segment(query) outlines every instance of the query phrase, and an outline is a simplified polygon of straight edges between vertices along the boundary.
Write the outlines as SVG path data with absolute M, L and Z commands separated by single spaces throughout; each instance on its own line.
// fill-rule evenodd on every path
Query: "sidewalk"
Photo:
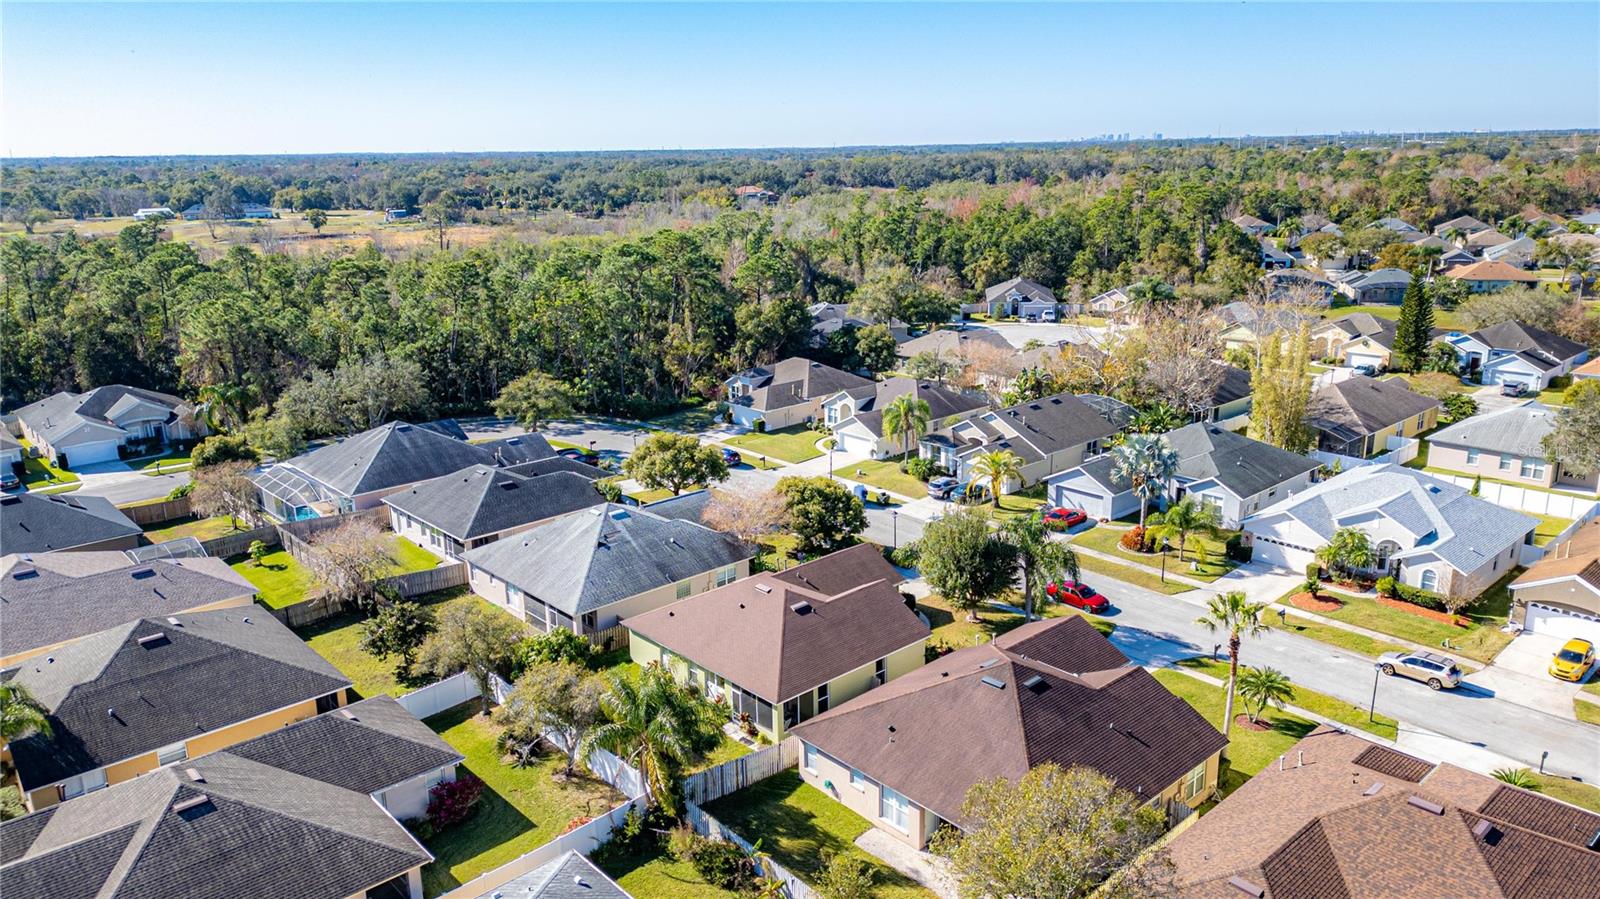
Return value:
M 1160 569 L 1124 557 L 1083 546 L 1067 540 L 1068 545 L 1077 553 L 1145 572 L 1154 576 L 1160 577 L 1162 573 Z M 1169 569 L 1165 576 L 1166 580 L 1186 585 L 1198 589 L 1216 591 L 1213 584 L 1178 574 Z M 1186 594 L 1174 594 L 1175 597 L 1182 597 Z M 1198 605 L 1206 605 L 1203 599 Z

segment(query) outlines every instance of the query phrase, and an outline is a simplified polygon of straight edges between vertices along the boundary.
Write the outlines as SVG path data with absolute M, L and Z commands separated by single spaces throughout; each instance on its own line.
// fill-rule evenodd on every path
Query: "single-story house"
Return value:
M 1400 304 L 1412 278 L 1411 274 L 1403 269 L 1384 268 L 1366 272 L 1354 272 L 1339 282 L 1338 290 L 1356 304 Z
M 1045 321 L 1054 321 L 1057 315 L 1059 303 L 1055 294 L 1049 288 L 1029 279 L 1017 277 L 986 288 L 983 299 L 989 316 L 1008 316 Z
M 795 727 L 793 733 L 801 742 L 800 777 L 904 844 L 920 849 L 945 822 L 959 828 L 971 824 L 961 811 L 973 785 L 999 776 L 1014 780 L 1043 763 L 1092 767 L 1176 821 L 1215 791 L 1224 739 L 1200 714 L 1127 658 L 1084 618 L 1070 616 L 1028 623 L 985 644 L 959 649 Z
M 1546 462 L 1542 441 L 1555 427 L 1558 412 L 1534 400 L 1524 404 L 1470 417 L 1441 429 L 1429 437 L 1428 465 L 1472 476 L 1479 476 L 1536 487 L 1578 491 L 1594 494 L 1597 490 L 1597 472 L 1574 472 Z
M 1223 528 L 1237 528 L 1244 517 L 1310 486 L 1320 464 L 1308 458 L 1207 423 L 1194 423 L 1167 433 L 1164 438 L 1179 459 L 1178 472 L 1161 499 L 1163 503 L 1192 496 L 1217 510 Z M 1129 483 L 1114 476 L 1114 457 L 1105 453 L 1048 480 L 1048 495 L 1053 505 L 1081 510 L 1092 518 L 1114 519 L 1137 512 L 1140 503 Z
M 228 754 L 368 796 L 399 821 L 425 817 L 432 787 L 455 780 L 457 766 L 466 759 L 390 695 L 382 694 L 285 726 L 228 748 Z
M 1079 397 L 1063 393 L 995 410 L 980 410 L 950 425 L 939 426 L 922 438 L 917 451 L 963 481 L 972 479 L 972 462 L 983 453 L 1008 450 L 1022 459 L 1021 483 L 1003 485 L 1003 491 L 1029 486 L 1100 452 L 1102 443 L 1120 430 L 1121 425 Z
M 126 550 L 139 546 L 144 531 L 105 497 L 70 494 L 52 495 L 26 492 L 0 496 L 0 554 L 40 553 L 67 550 Z
M 757 366 L 734 375 L 724 382 L 733 422 L 741 427 L 754 428 L 757 421 L 764 422 L 765 430 L 774 431 L 820 418 L 822 401 L 842 390 L 872 385 L 869 379 L 802 357 L 791 357 L 769 366 Z
M 195 439 L 209 432 L 192 405 L 174 395 L 114 384 L 77 394 L 61 392 L 17 410 L 17 420 L 23 435 L 39 453 L 61 467 L 80 467 L 94 463 L 118 461 L 126 444 L 140 444 L 155 448 L 174 442 Z
M 511 468 L 476 465 L 445 476 L 416 484 L 408 489 L 385 497 L 394 533 L 444 558 L 459 559 L 467 550 L 491 543 L 551 518 L 606 501 L 594 484 L 604 473 L 579 461 L 558 457 Z
M 1600 828 L 1600 815 L 1447 763 L 1436 764 L 1369 740 L 1357 732 L 1321 726 L 1300 740 L 1166 845 L 1179 899 L 1288 899 L 1292 897 L 1474 897 L 1480 899 L 1593 896 L 1600 891 L 1600 854 L 1593 850 L 1592 837 Z
M 1364 458 L 1386 451 L 1389 437 L 1414 437 L 1435 427 L 1442 404 L 1440 400 L 1414 393 L 1399 377 L 1383 380 L 1358 375 L 1323 387 L 1313 394 L 1307 406 L 1307 424 L 1316 431 L 1318 448 L 1336 454 Z
M 1220 376 L 1208 395 L 1200 399 L 1188 410 L 1192 419 L 1196 421 L 1221 423 L 1236 429 L 1245 425 L 1253 400 L 1252 376 L 1249 370 L 1224 363 L 1214 362 L 1213 368 L 1220 370 Z
M 971 354 L 986 351 L 1009 354 L 1015 352 L 1015 348 L 997 332 L 987 328 L 971 326 L 959 328 L 942 328 L 904 342 L 896 348 L 897 358 L 908 360 L 925 353 L 931 354 L 937 358 L 956 363 L 964 363 Z
M 1220 332 L 1219 336 L 1225 349 L 1247 349 L 1255 347 L 1262 337 L 1270 335 L 1293 336 L 1302 325 L 1312 324 L 1318 320 L 1315 315 L 1296 308 L 1265 309 L 1246 303 L 1237 301 L 1218 308 L 1215 313 Z
M 164 206 L 157 207 L 143 207 L 136 210 L 132 217 L 135 221 L 144 221 L 150 219 L 171 219 L 176 218 L 176 214 L 170 207 Z
M 1463 247 L 1471 252 L 1482 255 L 1490 248 L 1513 242 L 1514 238 L 1496 230 L 1491 229 L 1474 233 L 1466 238 Z
M 1458 266 L 1445 271 L 1442 276 L 1465 282 L 1470 293 L 1482 293 L 1498 291 L 1517 283 L 1526 284 L 1535 284 L 1538 280 L 1537 276 L 1501 261 L 1485 260 L 1466 265 Z
M 1546 555 L 1510 584 L 1513 602 L 1511 619 L 1520 623 L 1528 632 L 1551 634 L 1562 637 L 1582 637 L 1600 645 L 1600 521 L 1592 520 L 1580 528 L 1571 538 L 1548 548 Z
M 777 573 L 761 574 L 626 619 L 631 657 L 639 665 L 661 664 L 679 681 L 727 707 L 733 722 L 745 715 L 761 734 L 773 742 L 781 741 L 789 728 L 922 666 L 929 629 L 896 589 L 904 578 L 873 544 L 861 544 Z
M 837 440 L 837 449 L 846 455 L 876 459 L 897 455 L 903 451 L 903 437 L 888 434 L 884 424 L 884 411 L 899 397 L 908 395 L 928 403 L 930 428 L 954 416 L 960 416 L 988 406 L 987 397 L 966 393 L 930 382 L 910 378 L 896 377 L 860 389 L 841 391 L 823 402 L 823 418 Z
M 8 747 L 27 808 L 36 811 L 130 779 L 155 769 L 209 753 L 344 705 L 350 680 L 264 609 L 225 608 L 135 620 L 83 637 L 44 656 L 34 656 L 13 672 L 12 682 L 25 686 L 45 709 L 52 731 L 10 741 Z
M 1387 368 L 1396 332 L 1395 321 L 1356 311 L 1324 322 L 1314 327 L 1310 334 L 1312 355 L 1319 359 L 1331 359 L 1352 367 L 1369 365 L 1379 372 Z
M 0 557 L 0 605 L 3 609 L 4 626 L 0 628 L 0 670 L 16 666 L 22 661 L 54 650 L 101 630 L 106 623 L 228 608 L 251 608 L 257 588 L 220 559 L 208 557 L 183 558 L 133 562 L 121 551 L 10 554 Z
M 1472 216 L 1464 214 L 1443 222 L 1435 226 L 1432 232 L 1434 236 L 1442 238 L 1451 233 L 1457 231 L 1467 235 L 1492 229 L 1490 225 Z
M 1298 572 L 1303 570 L 1339 528 L 1356 527 L 1368 535 L 1376 556 L 1372 574 L 1390 574 L 1406 584 L 1442 594 L 1476 597 L 1519 563 L 1520 546 L 1531 543 L 1538 520 L 1471 495 L 1469 491 L 1413 469 L 1391 464 L 1354 467 L 1246 517 L 1241 526 L 1254 547 L 1254 560 Z
M 1365 227 L 1387 229 L 1403 236 L 1413 234 L 1421 233 L 1419 229 L 1405 221 L 1394 217 L 1385 217 L 1374 221 Z
M 1523 236 L 1510 241 L 1486 248 L 1481 256 L 1486 260 L 1503 262 L 1518 268 L 1527 269 L 1534 265 L 1534 256 L 1537 250 L 1537 242 L 1532 238 Z
M 1242 214 L 1231 218 L 1230 222 L 1252 237 L 1260 237 L 1270 232 L 1275 228 L 1272 224 L 1252 215 Z
M 272 208 L 263 204 L 253 203 L 243 203 L 238 205 L 236 214 L 224 217 L 232 219 L 264 219 L 277 218 L 279 214 Z M 199 220 L 210 218 L 211 214 L 204 203 L 195 203 L 183 210 L 183 218 L 190 220 Z
M 6 430 L 0 427 L 0 472 L 8 471 L 23 463 L 24 448 L 20 442 Z
M 9 897 L 268 897 L 313 897 L 335 899 L 423 899 L 421 869 L 434 858 L 410 832 L 366 794 L 219 751 L 200 759 L 166 767 L 66 804 L 0 823 L 0 891 Z M 352 769 L 379 762 L 364 753 L 342 759 Z
M 1263 240 L 1259 243 L 1261 258 L 1263 268 L 1278 270 L 1292 268 L 1295 261 L 1293 256 L 1277 247 L 1269 241 Z
M 565 514 L 509 537 L 465 552 L 471 590 L 544 632 L 561 626 L 580 634 L 594 634 L 617 626 L 620 620 L 747 577 L 754 551 L 739 540 L 691 521 L 661 517 L 643 509 L 607 503 Z
M 384 498 L 418 483 L 450 474 L 475 465 L 502 467 L 551 457 L 556 454 L 541 434 L 527 434 L 483 444 L 469 444 L 435 423 L 416 425 L 397 420 L 273 464 L 254 476 L 261 508 L 279 520 L 292 521 L 379 507 Z
M 479 895 L 475 899 L 584 899 L 634 899 L 630 894 L 576 850 L 568 850 L 564 854 Z
M 1103 316 L 1114 315 L 1124 311 L 1133 303 L 1132 284 L 1122 287 L 1114 288 L 1091 298 L 1088 304 L 1089 309 L 1092 313 Z
M 1331 280 L 1307 269 L 1285 268 L 1265 273 L 1261 279 L 1269 297 L 1275 300 L 1292 300 L 1309 302 L 1321 305 L 1329 303 L 1337 292 L 1337 285 Z
M 1519 383 L 1534 391 L 1546 389 L 1553 378 L 1568 374 L 1588 359 L 1588 349 L 1585 345 L 1545 330 L 1515 321 L 1505 321 L 1467 334 L 1448 337 L 1447 341 L 1455 347 L 1462 365 L 1470 376 L 1487 385 Z
M 1596 357 L 1573 369 L 1571 373 L 1575 380 L 1592 379 L 1600 379 L 1600 357 Z

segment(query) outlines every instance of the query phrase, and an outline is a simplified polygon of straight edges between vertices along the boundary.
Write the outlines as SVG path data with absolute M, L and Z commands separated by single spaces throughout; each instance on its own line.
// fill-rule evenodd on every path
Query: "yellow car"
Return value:
M 1595 657 L 1595 645 L 1586 639 L 1574 638 L 1563 645 L 1553 658 L 1549 668 L 1549 673 L 1559 679 L 1576 682 L 1582 679 Z

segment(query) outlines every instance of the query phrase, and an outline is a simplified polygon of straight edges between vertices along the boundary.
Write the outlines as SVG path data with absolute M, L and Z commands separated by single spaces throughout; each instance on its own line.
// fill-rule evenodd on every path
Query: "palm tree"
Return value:
M 1514 238 L 1522 235 L 1527 230 L 1528 224 L 1526 220 L 1520 215 L 1514 214 L 1504 219 L 1501 224 L 1501 232 L 1507 234 Z
M 1270 629 L 1264 618 L 1268 603 L 1252 602 L 1243 592 L 1233 591 L 1212 598 L 1209 602 L 1207 613 L 1196 621 L 1212 632 L 1227 631 L 1230 664 L 1223 724 L 1223 734 L 1226 739 L 1231 729 L 1235 688 L 1237 682 L 1240 645 L 1243 636 L 1256 637 Z
M 982 453 L 973 460 L 971 467 L 974 482 L 985 481 L 989 484 L 992 495 L 992 504 L 998 509 L 1000 494 L 1006 483 L 1012 480 L 1020 480 L 1023 463 L 1020 457 L 1010 450 L 1001 450 Z
M 243 424 L 246 418 L 246 408 L 254 396 L 254 389 L 247 385 L 237 384 L 214 384 L 201 388 L 197 396 L 205 405 L 205 417 L 207 425 L 216 430 L 230 430 Z
M 1244 702 L 1249 720 L 1254 725 L 1269 704 L 1281 709 L 1295 696 L 1290 677 L 1275 668 L 1265 667 L 1248 667 L 1239 678 L 1238 686 L 1240 697 Z
M 929 403 L 913 394 L 904 394 L 894 399 L 883 411 L 883 426 L 886 437 L 900 440 L 903 454 L 909 454 L 912 442 L 918 439 L 927 432 L 931 416 Z
M 1600 261 L 1584 252 L 1578 252 L 1573 254 L 1562 267 L 1563 274 L 1569 282 L 1577 286 L 1579 299 L 1583 299 L 1586 295 L 1588 286 L 1593 283 L 1600 274 Z
M 1317 558 L 1330 569 L 1351 575 L 1358 571 L 1370 569 L 1377 559 L 1370 540 L 1366 533 L 1355 527 L 1344 527 L 1339 529 L 1317 553 Z
M 1021 579 L 1022 603 L 1026 619 L 1031 620 L 1044 604 L 1046 586 L 1051 582 L 1066 579 L 1077 580 L 1080 572 L 1077 556 L 1066 543 L 1052 540 L 1041 514 L 1014 517 L 1003 524 L 1000 531 L 1001 537 L 1015 547 L 1018 571 Z
M 608 691 L 600 703 L 609 720 L 591 730 L 580 753 L 586 759 L 595 747 L 606 749 L 632 765 L 641 773 L 647 795 L 670 814 L 676 814 L 678 774 L 694 756 L 694 745 L 700 720 L 690 698 L 676 683 L 668 669 L 652 664 L 635 679 L 614 672 L 608 679 Z
M 1179 553 L 1179 561 L 1183 561 L 1187 538 L 1196 533 L 1215 536 L 1220 531 L 1221 519 L 1216 507 L 1198 500 L 1192 496 L 1188 496 L 1153 518 L 1155 523 L 1153 529 L 1157 540 L 1175 537 Z M 1205 554 L 1202 548 L 1202 561 Z
M 1458 227 L 1452 227 L 1445 230 L 1441 236 L 1447 241 L 1459 247 L 1463 245 L 1468 236 L 1464 230 Z
M 1127 483 L 1140 499 L 1140 526 L 1144 526 L 1149 499 L 1160 494 L 1176 472 L 1179 460 L 1164 437 L 1136 434 L 1129 437 L 1112 450 L 1112 475 L 1118 482 Z
M 1130 423 L 1130 428 L 1134 433 L 1147 434 L 1161 434 L 1184 426 L 1186 422 L 1182 414 L 1170 405 L 1165 403 L 1157 403 L 1137 413 Z
M 2 682 L 0 686 L 0 742 L 10 742 L 37 733 L 49 737 L 52 732 L 47 709 L 34 698 L 26 686 L 13 682 Z

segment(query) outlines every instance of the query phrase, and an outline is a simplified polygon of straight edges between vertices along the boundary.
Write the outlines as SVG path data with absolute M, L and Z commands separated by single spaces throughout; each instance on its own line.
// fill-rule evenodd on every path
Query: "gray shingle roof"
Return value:
M 933 383 L 909 378 L 897 377 L 877 383 L 874 394 L 860 398 L 853 418 L 877 436 L 883 436 L 883 412 L 898 396 L 911 395 L 928 403 L 930 423 L 936 424 L 951 416 L 988 406 L 986 398 L 966 394 Z
M 692 522 L 661 517 L 642 509 L 607 503 L 570 513 L 515 535 L 465 553 L 465 560 L 544 602 L 574 616 L 692 576 L 718 569 L 751 557 L 751 551 L 734 538 Z
M 985 300 L 991 302 L 1004 296 L 1014 290 L 1026 299 L 1034 301 L 1055 302 L 1057 297 L 1050 289 L 1036 282 L 1026 278 L 1016 277 L 989 287 L 985 289 Z
M 1339 329 L 1351 338 L 1369 337 L 1385 348 L 1391 348 L 1397 328 L 1394 321 L 1378 317 L 1365 312 L 1357 312 L 1344 315 L 1330 321 L 1328 325 Z
M 962 455 L 1004 449 L 1013 451 L 1027 462 L 1038 461 L 1053 453 L 1109 437 L 1118 430 L 1117 426 L 1084 400 L 1069 393 L 1062 393 L 988 412 L 979 410 L 969 420 L 990 438 L 981 446 L 962 447 Z
M 289 459 L 283 464 L 348 497 L 436 478 L 476 464 L 496 466 L 495 453 L 484 446 L 465 443 L 432 429 L 403 422 L 392 422 Z M 544 439 L 531 434 L 526 440 Z
M 595 488 L 593 479 L 571 471 L 559 470 L 527 477 L 512 470 L 476 465 L 442 477 L 420 483 L 407 490 L 384 497 L 384 502 L 462 542 L 591 506 L 604 500 Z
M 1313 395 L 1307 407 L 1307 422 L 1317 430 L 1343 434 L 1362 435 L 1375 433 L 1440 405 L 1440 401 L 1414 392 L 1400 379 L 1378 380 L 1363 376 L 1356 376 L 1321 388 Z
M 347 678 L 272 616 L 259 609 L 241 608 L 141 619 L 97 633 L 23 663 L 12 677 L 28 688 L 50 714 L 53 735 L 35 734 L 10 744 L 24 789 L 41 786 L 350 686 Z
M 142 530 L 104 497 L 23 493 L 0 497 L 0 553 L 42 553 L 139 535 Z
M 1514 352 L 1538 367 L 1547 370 L 1586 351 L 1584 345 L 1548 331 L 1515 321 L 1505 321 L 1473 332 L 1467 336 L 1491 348 Z
M 7 862 L 0 870 L 0 891 L 9 896 L 99 896 L 108 899 L 231 899 L 242 896 L 342 897 L 357 894 L 431 860 L 431 855 L 398 823 L 365 795 L 220 752 L 91 793 L 44 812 L 0 824 L 0 842 L 7 844 Z
M 802 357 L 791 357 L 769 366 L 760 366 L 747 370 L 739 375 L 753 380 L 753 388 L 750 396 L 738 398 L 740 402 L 747 401 L 756 410 L 771 411 L 797 405 L 847 389 L 872 384 L 869 379 Z
M 104 433 L 103 439 L 111 439 L 122 430 L 108 419 L 111 414 L 125 414 L 122 410 L 134 403 L 141 402 L 168 409 L 168 423 L 177 418 L 180 411 L 190 411 L 189 405 L 179 397 L 144 389 L 119 385 L 107 385 L 79 394 L 61 392 L 19 409 L 16 414 L 45 442 L 53 445 L 84 427 Z
M 488 892 L 481 894 L 477 899 L 565 899 L 633 899 L 630 895 L 576 851 L 569 851 L 561 856 Z
M 973 347 L 986 346 L 1011 353 L 1015 348 L 998 333 L 989 329 L 977 328 L 965 330 L 946 329 L 936 330 L 900 344 L 896 350 L 897 357 L 909 359 L 925 351 L 947 358 L 963 356 Z
M 1214 478 L 1238 496 L 1246 498 L 1265 491 L 1319 467 L 1318 463 L 1308 458 L 1206 423 L 1194 423 L 1163 435 L 1180 458 L 1179 477 L 1195 480 Z
M 80 637 L 96 631 L 106 622 L 168 615 L 233 598 L 253 595 L 257 589 L 218 558 L 191 558 L 132 563 L 120 552 L 41 553 L 24 562 L 18 554 L 0 558 L 0 604 L 4 617 L 4 627 L 0 629 L 0 657 Z
M 711 500 L 711 493 L 706 488 L 685 493 L 646 504 L 643 508 L 652 513 L 665 518 L 682 520 L 697 523 L 701 521 L 705 510 Z
M 1541 403 L 1530 402 L 1525 404 L 1471 417 L 1435 432 L 1428 439 L 1431 444 L 1452 446 L 1534 458 L 1544 458 L 1542 438 L 1554 429 L 1557 413 Z

